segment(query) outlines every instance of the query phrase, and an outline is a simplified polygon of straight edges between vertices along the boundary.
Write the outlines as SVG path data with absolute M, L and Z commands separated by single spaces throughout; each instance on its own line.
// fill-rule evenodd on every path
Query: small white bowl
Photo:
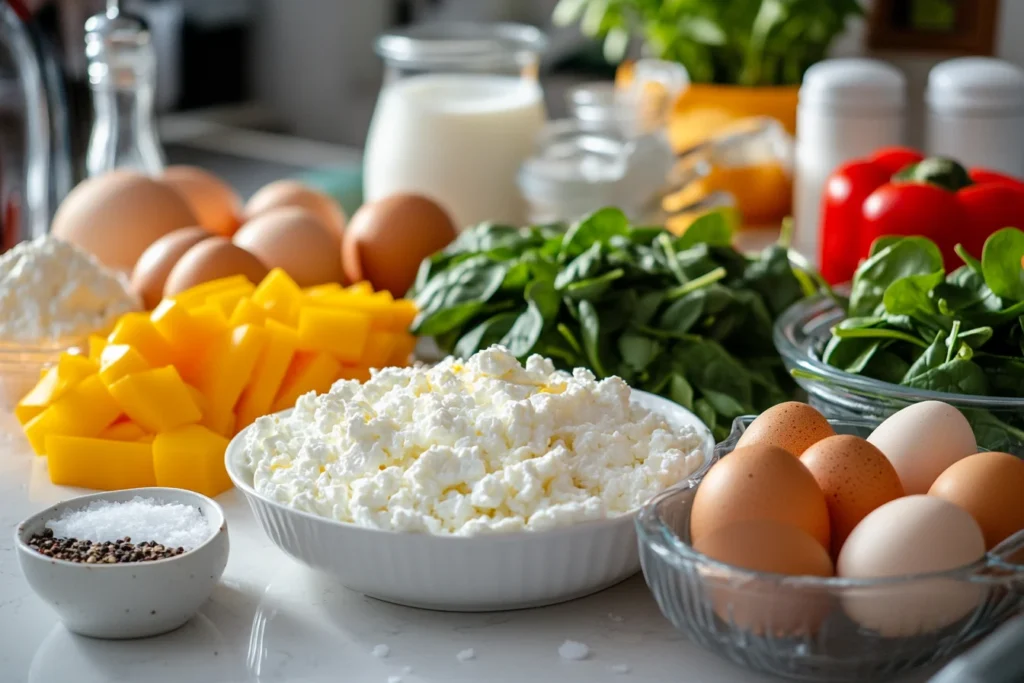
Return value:
M 82 635 L 99 638 L 122 639 L 152 636 L 174 630 L 188 621 L 209 597 L 224 571 L 229 551 L 227 525 L 222 508 L 208 497 L 181 489 L 152 487 L 91 494 L 64 501 L 30 517 L 18 525 L 15 536 L 22 572 L 37 595 L 52 606 L 69 630 Z M 210 524 L 211 536 L 203 544 L 176 557 L 148 562 L 101 565 L 76 563 L 47 557 L 30 547 L 27 542 L 35 534 L 43 532 L 46 522 L 59 517 L 67 510 L 81 509 L 93 501 L 127 502 L 138 496 L 164 503 L 186 504 L 197 508 Z
M 462 537 L 394 532 L 363 527 L 302 512 L 264 498 L 253 489 L 252 478 L 244 466 L 244 444 L 249 428 L 236 435 L 226 450 L 226 466 L 230 478 L 245 495 L 265 532 L 278 547 L 303 564 L 332 576 L 348 588 L 382 600 L 413 607 L 450 611 L 490 611 L 544 606 L 588 595 L 620 582 L 640 570 L 634 513 L 542 532 L 519 532 Z M 701 437 L 705 463 L 687 479 L 698 479 L 712 462 L 714 439 L 700 420 L 685 408 L 659 397 L 634 390 L 634 401 L 664 416 L 673 427 L 692 426 Z

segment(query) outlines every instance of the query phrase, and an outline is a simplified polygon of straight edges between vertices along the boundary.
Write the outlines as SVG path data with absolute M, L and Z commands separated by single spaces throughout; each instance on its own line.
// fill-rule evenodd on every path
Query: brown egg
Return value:
M 178 260 L 167 277 L 164 292 L 165 297 L 172 296 L 199 284 L 234 275 L 243 275 L 253 283 L 259 283 L 267 274 L 269 270 L 257 257 L 221 237 L 211 237 L 194 245 Z
M 759 415 L 743 434 L 738 442 L 737 447 L 749 446 L 756 443 L 777 446 L 799 457 L 808 447 L 825 438 L 836 434 L 825 418 L 817 410 L 806 404 L 794 401 L 776 405 Z
M 734 522 L 718 528 L 694 544 L 696 550 L 718 561 L 747 570 L 783 575 L 828 577 L 834 574 L 833 563 L 824 548 L 801 528 L 765 519 Z M 830 602 L 828 594 L 803 588 L 780 586 L 774 581 L 757 579 L 736 583 L 716 578 L 710 571 L 705 578 L 716 614 L 726 622 L 760 635 L 766 633 L 779 636 L 812 633 L 816 631 L 829 612 Z
M 890 501 L 903 496 L 904 492 L 898 473 L 882 452 L 866 440 L 852 435 L 837 435 L 822 439 L 803 452 L 799 458 L 815 479 L 824 494 L 829 513 L 832 557 L 837 557 L 844 542 L 856 525 L 873 510 Z
M 74 244 L 93 254 L 104 264 L 113 269 L 130 272 L 146 248 L 157 239 L 177 229 L 198 225 L 196 216 L 181 194 L 163 183 L 133 171 L 117 170 L 84 181 L 75 187 L 62 202 L 54 217 L 51 230 L 54 236 Z
M 200 168 L 188 166 L 171 166 L 164 171 L 161 180 L 182 194 L 198 218 L 198 224 L 212 233 L 230 237 L 237 229 L 241 222 L 242 204 L 240 198 L 231 187 L 215 176 Z
M 282 207 L 262 214 L 244 225 L 233 238 L 235 244 L 251 252 L 271 268 L 280 267 L 300 286 L 305 287 L 332 282 L 341 282 L 343 278 L 340 256 L 333 239 L 321 220 L 314 213 L 299 207 Z
M 958 461 L 946 469 L 931 486 L 927 494 L 942 498 L 957 505 L 972 515 L 982 529 L 987 550 L 991 549 L 1010 536 L 1024 528 L 1024 461 L 1010 454 L 998 452 L 986 452 L 969 456 Z
M 132 273 L 131 280 L 131 288 L 142 301 L 146 309 L 154 309 L 163 297 L 164 288 L 169 274 L 176 263 L 192 246 L 212 236 L 206 229 L 199 227 L 178 229 L 158 239 L 149 246 L 139 259 Z
M 294 180 L 285 179 L 273 182 L 261 188 L 249 199 L 244 208 L 244 216 L 247 221 L 275 209 L 285 207 L 298 207 L 307 209 L 319 217 L 323 224 L 329 228 L 331 233 L 336 239 L 336 244 L 340 246 L 346 223 L 346 217 L 341 206 L 330 196 Z
M 827 507 L 824 495 L 811 474 L 798 458 L 775 446 L 757 444 L 737 449 L 712 466 L 699 486 L 694 499 L 690 522 L 691 539 L 695 542 L 722 526 L 739 521 L 765 519 L 796 526 L 809 534 L 819 542 L 825 550 L 829 549 L 830 530 Z
M 375 202 L 363 205 L 352 217 L 343 239 L 342 257 L 345 274 L 350 283 L 367 279 L 377 290 L 386 289 L 396 297 L 404 296 L 413 283 L 422 260 L 448 245 L 458 235 L 454 224 L 446 212 L 434 202 L 422 196 L 409 194 L 396 194 Z

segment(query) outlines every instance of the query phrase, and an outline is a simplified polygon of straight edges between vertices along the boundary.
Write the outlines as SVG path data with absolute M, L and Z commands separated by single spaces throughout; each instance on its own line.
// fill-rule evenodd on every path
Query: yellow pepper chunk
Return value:
M 51 435 L 60 435 L 90 437 L 96 436 L 121 415 L 122 411 L 97 375 L 92 375 L 67 391 L 63 396 L 25 424 L 24 431 L 34 451 L 40 455 L 45 453 L 45 438 Z
M 152 461 L 157 485 L 191 490 L 212 497 L 232 488 L 232 484 L 227 475 L 224 464 L 224 454 L 229 440 L 201 425 L 189 425 L 175 430 L 158 434 L 152 443 L 153 455 Z
M 331 354 L 322 353 L 296 353 L 270 411 L 276 412 L 293 407 L 300 396 L 311 391 L 326 393 L 339 375 L 342 366 Z
M 367 295 L 361 294 L 354 294 L 347 292 L 308 299 L 307 303 L 309 307 L 324 308 L 336 311 L 344 311 L 359 312 L 369 316 L 371 320 L 371 328 L 375 330 L 388 331 L 402 331 L 396 318 L 396 313 L 393 300 L 389 292 L 385 291 Z
M 242 298 L 238 300 L 230 317 L 228 323 L 232 328 L 245 324 L 264 325 L 267 319 L 267 313 L 265 309 L 253 303 L 250 298 Z
M 418 313 L 418 309 L 414 301 L 409 299 L 399 299 L 394 301 L 392 309 L 395 327 L 393 331 L 400 332 L 407 332 Z
M 130 346 L 122 344 L 111 344 L 106 347 L 101 355 L 99 376 L 101 381 L 108 386 L 127 375 L 148 370 L 150 366 L 139 352 Z
M 96 335 L 90 335 L 88 339 L 88 358 L 93 361 L 98 363 L 103 349 L 107 345 L 107 341 L 105 337 Z
M 45 446 L 48 457 L 48 470 L 52 484 L 109 490 L 156 486 L 153 464 L 152 446 L 147 443 L 58 435 L 51 435 L 46 439 Z
M 211 294 L 206 300 L 206 304 L 212 306 L 221 311 L 223 315 L 227 318 L 231 315 L 236 305 L 241 299 L 250 297 L 254 291 L 256 286 L 251 283 L 247 282 L 243 285 L 240 285 L 236 287 Z
M 186 310 L 203 305 L 209 296 L 216 293 L 250 282 L 244 275 L 235 275 L 203 283 L 179 293 L 172 298 L 185 306 Z
M 237 420 L 235 429 L 239 430 L 252 423 L 259 417 L 270 413 L 274 400 L 285 378 L 286 373 L 295 354 L 298 343 L 298 336 L 295 331 L 273 320 L 268 320 L 266 330 L 268 334 L 268 340 L 255 367 L 251 380 L 242 395 L 237 408 Z
M 15 408 L 15 415 L 21 424 L 25 424 L 45 410 L 45 409 L 84 379 L 94 374 L 98 368 L 95 362 L 79 355 L 63 354 L 56 365 L 43 370 L 39 381 L 18 403 Z
M 135 348 L 152 367 L 158 368 L 171 364 L 174 360 L 174 351 L 169 342 L 158 331 L 147 314 L 132 312 L 122 316 L 108 338 L 108 344 L 126 344 Z
M 314 307 L 305 307 L 300 311 L 298 330 L 299 346 L 301 350 L 331 353 L 343 362 L 356 363 L 362 358 L 370 330 L 370 316 L 362 312 Z
M 57 363 L 57 372 L 59 377 L 66 383 L 68 387 L 73 386 L 82 380 L 98 371 L 98 363 L 83 355 L 68 353 L 63 353 Z
M 162 336 L 170 342 L 175 358 L 175 364 L 183 378 L 190 382 L 195 382 L 200 373 L 208 352 L 214 341 L 226 335 L 229 330 L 226 319 L 220 310 L 212 306 L 204 304 L 192 309 L 186 309 L 184 305 L 175 300 L 163 300 L 150 315 L 154 326 Z
M 409 365 L 410 358 L 415 349 L 418 340 L 413 336 L 407 333 L 399 336 L 392 351 L 391 356 L 386 365 L 404 367 Z
M 316 298 L 338 293 L 343 291 L 342 287 L 339 283 L 331 282 L 305 288 L 303 292 L 307 297 Z
M 395 333 L 378 331 L 370 331 L 364 353 L 360 365 L 369 368 L 383 368 L 389 365 L 389 359 L 399 340 L 399 335 Z
M 201 419 L 202 415 L 187 386 L 173 365 L 128 375 L 110 386 L 110 392 L 126 415 L 149 432 L 158 433 L 197 422 Z
M 338 379 L 349 380 L 355 380 L 361 383 L 368 381 L 371 377 L 370 368 L 365 366 L 342 366 Z
M 372 284 L 368 280 L 364 280 L 357 283 L 355 283 L 346 288 L 346 292 L 357 294 L 373 294 L 374 292 Z
M 303 292 L 290 276 L 282 268 L 273 268 L 257 287 L 251 298 L 253 302 L 266 310 L 269 317 L 291 326 L 295 326 L 298 319 L 299 310 L 303 302 Z
M 98 436 L 99 439 L 122 441 L 138 441 L 147 435 L 147 432 L 137 424 L 129 420 L 130 421 L 117 422 L 103 430 Z
M 206 396 L 210 413 L 224 420 L 233 409 L 253 373 L 262 350 L 268 339 L 268 332 L 263 328 L 253 325 L 243 325 L 234 329 L 211 353 L 206 368 L 196 387 Z

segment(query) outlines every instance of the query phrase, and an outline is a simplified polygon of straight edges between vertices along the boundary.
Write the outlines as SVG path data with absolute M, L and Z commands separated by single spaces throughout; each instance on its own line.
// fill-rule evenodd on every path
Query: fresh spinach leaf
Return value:
M 464 358 L 468 358 L 478 351 L 499 341 L 512 327 L 520 314 L 512 312 L 500 313 L 489 318 L 461 336 L 454 347 L 454 355 Z
M 892 283 L 909 275 L 927 275 L 943 270 L 942 256 L 937 246 L 928 239 L 921 237 L 905 237 L 886 246 L 860 264 L 854 275 L 849 308 L 849 314 L 853 316 L 863 316 L 878 315 L 884 312 L 883 300 L 885 291 Z
M 677 251 L 682 251 L 699 244 L 728 247 L 731 245 L 734 228 L 734 221 L 730 212 L 726 210 L 715 210 L 703 214 L 687 227 L 681 236 L 675 239 L 673 247 Z
M 618 337 L 618 347 L 619 353 L 626 365 L 637 371 L 643 371 L 662 351 L 662 345 L 657 341 L 647 336 L 633 332 L 626 332 Z
M 599 316 L 591 302 L 584 300 L 579 303 L 579 310 L 583 347 L 592 369 L 600 379 L 608 376 L 601 358 L 600 337 L 601 332 Z
M 684 376 L 678 373 L 673 373 L 667 376 L 671 378 L 669 381 L 669 398 L 676 403 L 692 411 L 693 407 L 694 390 Z
M 577 222 L 569 229 L 561 243 L 558 260 L 563 263 L 592 247 L 592 245 L 606 241 L 615 235 L 628 236 L 630 231 L 628 220 L 623 212 L 616 208 L 604 208 Z
M 1024 232 L 1016 228 L 1005 228 L 990 235 L 984 245 L 981 263 L 986 284 L 996 295 L 1014 302 L 1024 301 L 1024 268 L 1021 263 L 1024 258 Z
M 565 295 L 574 300 L 582 300 L 584 299 L 592 301 L 598 299 L 605 294 L 615 281 L 620 279 L 625 275 L 624 271 L 620 269 L 616 269 L 593 278 L 577 281 L 570 284 L 565 288 Z

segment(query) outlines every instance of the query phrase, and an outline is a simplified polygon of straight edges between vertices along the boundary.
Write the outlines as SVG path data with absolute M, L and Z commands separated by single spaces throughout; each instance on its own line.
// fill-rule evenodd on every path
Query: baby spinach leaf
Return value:
M 611 286 L 617 280 L 623 277 L 625 273 L 622 269 L 617 269 L 593 278 L 577 281 L 570 284 L 565 288 L 565 295 L 570 298 L 576 300 L 582 300 L 584 299 L 592 301 L 599 299 Z
M 713 406 L 703 397 L 694 401 L 692 410 L 704 423 L 707 427 L 713 431 L 716 429 L 718 423 L 717 414 Z
M 984 245 L 981 263 L 986 284 L 996 295 L 1015 302 L 1024 300 L 1024 268 L 1021 263 L 1024 258 L 1024 232 L 1016 228 L 1005 228 L 990 235 Z
M 657 325 L 660 329 L 680 334 L 688 333 L 704 312 L 705 296 L 701 290 L 698 290 L 672 302 L 659 317 Z
M 724 210 L 709 211 L 702 215 L 689 225 L 680 237 L 676 238 L 674 245 L 676 251 L 685 250 L 699 244 L 729 247 L 732 241 L 734 222 L 731 217 L 731 213 Z
M 520 314 L 513 312 L 506 312 L 492 316 L 460 337 L 454 348 L 454 355 L 464 358 L 468 358 L 481 349 L 485 348 L 498 341 L 510 330 Z
M 584 357 L 584 352 L 578 340 L 568 326 L 560 322 L 557 326 L 557 331 L 562 337 L 577 356 Z
M 729 394 L 703 388 L 702 392 L 704 397 L 713 407 L 718 415 L 730 420 L 750 412 L 750 410 L 744 406 Z
M 885 291 L 890 285 L 900 279 L 910 275 L 927 275 L 943 270 L 942 256 L 937 246 L 928 239 L 921 237 L 905 237 L 886 246 L 860 264 L 854 275 L 850 301 L 849 314 L 855 316 L 877 315 L 884 312 L 882 304 Z
M 574 282 L 592 277 L 598 273 L 602 251 L 602 244 L 595 243 L 573 259 L 565 268 L 560 271 L 554 281 L 555 287 L 560 290 Z
M 863 368 L 856 372 L 873 377 L 881 381 L 895 384 L 899 384 L 910 368 L 910 364 L 900 356 L 885 349 L 880 349 L 872 355 Z
M 600 322 L 598 314 L 591 302 L 584 300 L 579 303 L 579 310 L 583 347 L 592 369 L 599 378 L 603 378 L 609 376 L 601 359 L 600 348 Z
M 690 410 L 693 410 L 693 402 L 694 392 L 692 387 L 682 374 L 676 373 L 670 374 L 669 389 L 669 398 L 676 403 Z
M 904 315 L 912 317 L 926 317 L 938 315 L 938 310 L 935 302 L 930 298 L 929 294 L 934 287 L 944 280 L 944 271 L 939 270 L 929 274 L 917 275 L 909 275 L 893 282 L 884 290 L 883 301 L 886 312 L 893 315 Z
M 616 235 L 629 236 L 629 223 L 624 213 L 616 208 L 604 208 L 573 224 L 569 229 L 562 241 L 558 257 L 559 262 L 563 263 L 590 248 L 596 243 L 604 242 Z
M 520 359 L 528 356 L 540 338 L 547 321 L 552 321 L 557 317 L 560 300 L 551 282 L 546 280 L 538 280 L 530 284 L 526 289 L 525 296 L 527 303 L 527 310 L 520 314 L 501 341 L 511 354 Z
M 627 365 L 637 371 L 643 370 L 662 352 L 662 346 L 655 340 L 647 336 L 633 332 L 626 332 L 618 337 L 618 348 L 620 356 Z
M 659 291 L 651 291 L 639 296 L 630 319 L 631 324 L 643 326 L 648 324 L 653 318 L 664 301 L 665 297 L 663 292 Z

